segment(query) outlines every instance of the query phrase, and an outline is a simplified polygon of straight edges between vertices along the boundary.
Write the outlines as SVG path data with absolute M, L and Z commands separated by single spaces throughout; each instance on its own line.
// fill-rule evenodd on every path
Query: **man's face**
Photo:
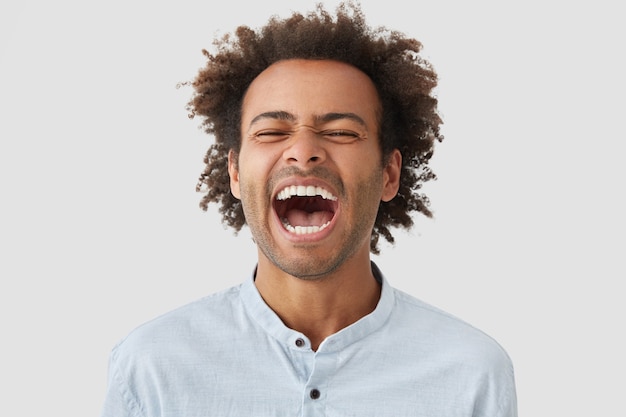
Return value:
M 393 199 L 397 191 L 400 160 L 399 153 L 395 152 L 391 164 L 382 169 L 378 133 L 379 99 L 374 85 L 366 75 L 354 67 L 333 61 L 291 60 L 279 62 L 269 67 L 254 80 L 243 99 L 241 127 L 242 135 L 238 162 L 232 153 L 229 158 L 232 195 L 241 199 L 246 219 L 259 250 L 259 255 L 290 275 L 305 279 L 321 278 L 333 272 L 357 253 L 369 255 L 369 240 L 380 201 Z

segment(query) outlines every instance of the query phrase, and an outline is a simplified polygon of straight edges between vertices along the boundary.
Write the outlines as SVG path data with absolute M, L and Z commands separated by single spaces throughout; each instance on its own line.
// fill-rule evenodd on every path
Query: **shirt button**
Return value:
M 295 345 L 298 347 L 303 347 L 305 345 L 305 341 L 301 338 L 299 338 L 295 340 Z
M 319 398 L 321 394 L 319 390 L 317 389 L 312 389 L 310 392 L 310 398 L 314 400 L 318 399 Z

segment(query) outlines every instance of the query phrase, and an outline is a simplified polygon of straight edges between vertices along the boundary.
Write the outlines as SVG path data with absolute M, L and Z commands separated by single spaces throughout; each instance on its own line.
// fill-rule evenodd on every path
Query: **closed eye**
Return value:
M 253 137 L 262 142 L 273 142 L 285 139 L 289 137 L 290 133 L 286 131 L 278 130 L 264 130 L 254 133 Z
M 328 130 L 320 132 L 320 134 L 329 139 L 333 141 L 342 143 L 351 142 L 361 138 L 361 135 L 353 131 L 347 130 L 343 130 Z

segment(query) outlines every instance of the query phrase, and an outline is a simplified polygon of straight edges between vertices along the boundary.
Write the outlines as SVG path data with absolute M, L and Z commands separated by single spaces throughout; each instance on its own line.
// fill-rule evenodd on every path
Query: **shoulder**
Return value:
M 204 297 L 172 310 L 138 326 L 114 346 L 111 356 L 113 360 L 123 361 L 132 357 L 136 359 L 142 357 L 147 358 L 156 355 L 174 354 L 178 351 L 185 350 L 191 341 L 204 340 L 208 342 L 233 326 L 234 322 L 241 316 L 240 311 L 242 307 L 239 298 L 240 286 L 236 286 Z
M 477 366 L 494 366 L 498 368 L 508 368 L 512 373 L 512 365 L 509 355 L 501 345 L 492 337 L 483 331 L 454 315 L 419 299 L 400 290 L 393 288 L 396 305 L 391 320 L 391 326 L 402 332 L 407 340 L 415 346 L 426 344 L 440 354 L 454 357 L 461 361 L 470 360 Z
M 417 375 L 426 369 L 429 375 L 439 375 L 431 384 L 441 383 L 447 386 L 451 381 L 464 387 L 464 395 L 473 392 L 476 409 L 491 410 L 478 415 L 500 415 L 497 409 L 508 410 L 515 407 L 515 380 L 513 364 L 507 352 L 494 338 L 467 322 L 443 310 L 394 288 L 395 307 L 388 324 L 394 333 L 393 340 L 404 340 L 401 347 L 395 346 L 389 347 L 396 357 L 400 356 L 406 369 L 412 369 Z

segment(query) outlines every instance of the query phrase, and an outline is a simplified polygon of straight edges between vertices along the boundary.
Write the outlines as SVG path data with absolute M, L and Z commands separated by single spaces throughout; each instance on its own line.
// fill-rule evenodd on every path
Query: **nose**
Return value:
M 309 128 L 301 128 L 296 131 L 288 142 L 289 146 L 284 150 L 283 157 L 286 162 L 291 165 L 299 165 L 304 168 L 320 164 L 326 160 L 326 151 L 323 146 L 323 137 Z

